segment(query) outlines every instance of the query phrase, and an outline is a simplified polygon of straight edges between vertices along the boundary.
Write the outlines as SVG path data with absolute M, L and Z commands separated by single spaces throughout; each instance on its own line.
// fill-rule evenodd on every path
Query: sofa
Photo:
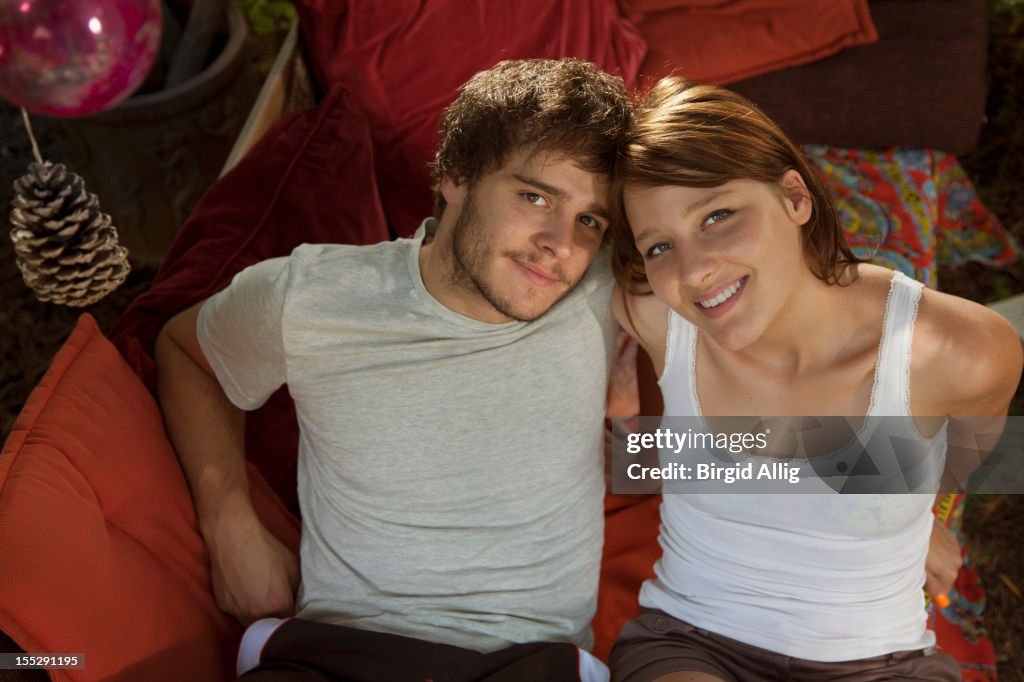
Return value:
M 165 319 L 223 287 L 239 269 L 311 241 L 369 243 L 409 235 L 433 207 L 428 172 L 440 112 L 469 75 L 503 58 L 577 56 L 619 75 L 634 90 L 670 71 L 730 86 L 762 105 L 807 150 L 838 195 L 852 243 L 870 256 L 934 284 L 935 263 L 977 258 L 999 264 L 1017 256 L 996 218 L 978 201 L 955 158 L 974 146 L 984 115 L 985 3 L 981 0 L 736 0 L 539 0 L 529 3 L 477 3 L 470 0 L 397 0 L 387 3 L 298 0 L 303 58 L 311 73 L 316 105 L 278 118 L 232 170 L 209 189 L 167 253 L 151 289 L 139 296 L 106 334 L 85 314 L 30 397 L 0 453 L 0 628 L 11 650 L 84 654 L 84 667 L 48 671 L 54 680 L 220 680 L 232 678 L 240 625 L 217 609 L 210 590 L 208 559 L 182 472 L 166 437 L 154 393 L 153 342 Z M 605 658 L 622 624 L 637 612 L 636 594 L 657 556 L 658 499 L 606 496 L 606 542 L 595 628 L 597 654 Z M 284 388 L 246 420 L 250 483 L 261 519 L 288 547 L 297 548 L 300 529 L 295 492 L 296 422 Z M 988 662 L 964 679 L 994 679 L 991 646 L 980 637 L 974 659 Z M 613 399 L 618 415 L 645 410 L 627 388 Z M 968 595 L 978 588 L 966 574 L 961 588 Z M 0 670 L 0 681 L 31 674 Z

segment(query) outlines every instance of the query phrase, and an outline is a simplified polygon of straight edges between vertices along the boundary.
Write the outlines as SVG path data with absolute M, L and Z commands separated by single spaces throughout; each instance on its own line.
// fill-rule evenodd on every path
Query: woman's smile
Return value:
M 749 280 L 749 274 L 733 281 L 723 287 L 717 287 L 706 294 L 694 300 L 696 307 L 706 316 L 712 318 L 721 317 L 734 307 L 745 289 L 746 285 Z

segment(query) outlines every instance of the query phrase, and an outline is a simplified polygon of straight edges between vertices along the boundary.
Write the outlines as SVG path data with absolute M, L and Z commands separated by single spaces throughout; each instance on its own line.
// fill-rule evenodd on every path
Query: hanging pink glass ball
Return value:
M 162 27 L 160 0 L 0 0 L 0 97 L 35 113 L 63 117 L 87 115 L 111 108 L 129 96 L 143 82 L 157 55 Z

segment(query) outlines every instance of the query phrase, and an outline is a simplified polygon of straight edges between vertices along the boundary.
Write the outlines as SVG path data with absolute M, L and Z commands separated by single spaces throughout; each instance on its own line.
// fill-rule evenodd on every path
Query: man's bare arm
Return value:
M 223 391 L 198 342 L 196 326 L 200 303 L 173 317 L 165 326 L 158 337 L 155 351 L 159 394 L 167 429 L 191 489 L 201 532 L 209 550 L 214 594 L 221 609 L 246 622 L 268 615 L 291 615 L 294 608 L 294 591 L 298 581 L 298 560 L 260 523 L 251 502 L 245 465 L 244 412 L 232 404 Z

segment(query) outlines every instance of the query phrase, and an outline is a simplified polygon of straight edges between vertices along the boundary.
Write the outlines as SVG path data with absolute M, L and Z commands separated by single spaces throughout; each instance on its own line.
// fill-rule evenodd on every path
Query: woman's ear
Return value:
M 805 225 L 810 219 L 813 213 L 813 204 L 810 193 L 800 173 L 794 169 L 790 169 L 784 174 L 780 183 L 783 195 L 784 205 L 789 216 L 799 225 Z

